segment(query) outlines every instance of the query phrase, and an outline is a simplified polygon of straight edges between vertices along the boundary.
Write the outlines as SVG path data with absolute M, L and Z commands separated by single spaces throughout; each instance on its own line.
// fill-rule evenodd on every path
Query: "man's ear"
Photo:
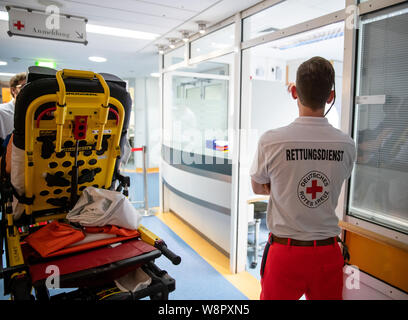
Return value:
M 14 88 L 10 88 L 10 92 L 13 99 L 15 99 L 15 89 Z
M 297 94 L 296 87 L 295 85 L 292 85 L 290 89 L 292 97 L 292 98 L 296 100 L 298 98 Z
M 332 103 L 335 96 L 335 92 L 333 89 L 330 93 L 329 97 L 327 101 L 327 104 L 331 104 Z

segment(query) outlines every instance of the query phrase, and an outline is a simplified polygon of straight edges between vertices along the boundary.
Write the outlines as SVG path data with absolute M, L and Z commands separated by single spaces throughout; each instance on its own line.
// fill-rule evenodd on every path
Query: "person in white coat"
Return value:
M 21 89 L 25 85 L 26 81 L 26 73 L 25 72 L 14 75 L 10 80 L 10 89 L 12 97 L 12 100 L 7 103 L 0 104 L 0 140 L 5 140 L 8 135 L 11 134 L 14 128 L 14 108 L 15 100 Z

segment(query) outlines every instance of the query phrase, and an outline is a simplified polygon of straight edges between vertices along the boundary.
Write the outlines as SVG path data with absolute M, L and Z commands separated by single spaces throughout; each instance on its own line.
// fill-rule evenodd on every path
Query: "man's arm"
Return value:
M 263 195 L 270 195 L 270 183 L 266 184 L 260 184 L 256 182 L 252 179 L 251 180 L 252 188 L 254 193 L 256 194 Z

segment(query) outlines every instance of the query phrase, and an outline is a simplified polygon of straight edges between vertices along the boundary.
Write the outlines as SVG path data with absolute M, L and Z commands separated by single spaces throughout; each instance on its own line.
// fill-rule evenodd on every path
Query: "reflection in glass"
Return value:
M 301 63 L 316 55 L 323 57 L 332 62 L 335 72 L 336 101 L 333 107 L 327 115 L 329 122 L 335 127 L 340 128 L 342 80 L 343 66 L 344 23 L 340 22 L 267 43 L 244 51 L 243 56 L 243 95 L 250 108 L 250 129 L 258 131 L 259 136 L 268 130 L 284 126 L 292 122 L 298 115 L 297 103 L 287 91 L 288 84 L 296 81 L 297 70 Z
M 182 46 L 168 53 L 164 56 L 164 68 L 165 68 L 170 66 L 181 62 L 185 60 L 184 59 L 185 46 Z
M 408 233 L 408 97 L 407 93 L 408 81 L 408 68 L 406 63 L 408 48 L 408 33 L 405 28 L 408 23 L 408 9 L 397 11 L 391 13 L 373 17 L 366 17 L 361 24 L 359 61 L 358 70 L 357 95 L 355 113 L 355 129 L 354 134 L 358 149 L 356 166 L 352 177 L 350 214 L 370 220 L 379 224 L 403 231 Z
M 270 33 L 322 16 L 345 8 L 345 0 L 286 0 L 244 19 L 243 24 L 243 37 L 244 41 Z
M 215 51 L 229 48 L 234 45 L 235 35 L 235 23 L 230 25 L 209 34 L 196 40 L 191 43 L 191 58 L 192 58 L 206 54 Z
M 204 62 L 192 67 L 179 69 L 165 74 L 164 79 L 164 126 L 163 143 L 173 149 L 194 154 L 225 159 L 229 158 L 228 133 L 228 113 L 231 93 L 229 72 L 232 61 L 232 56 L 224 56 L 214 61 Z

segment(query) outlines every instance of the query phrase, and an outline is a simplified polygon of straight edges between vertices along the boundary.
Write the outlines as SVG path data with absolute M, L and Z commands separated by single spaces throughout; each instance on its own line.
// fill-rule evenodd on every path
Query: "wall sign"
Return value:
M 86 28 L 87 18 L 65 15 L 59 13 L 59 8 L 55 6 L 48 6 L 46 11 L 42 11 L 31 9 L 16 7 L 11 7 L 7 6 L 6 8 L 9 14 L 9 37 L 14 35 L 38 38 L 79 43 L 87 45 L 86 34 Z

